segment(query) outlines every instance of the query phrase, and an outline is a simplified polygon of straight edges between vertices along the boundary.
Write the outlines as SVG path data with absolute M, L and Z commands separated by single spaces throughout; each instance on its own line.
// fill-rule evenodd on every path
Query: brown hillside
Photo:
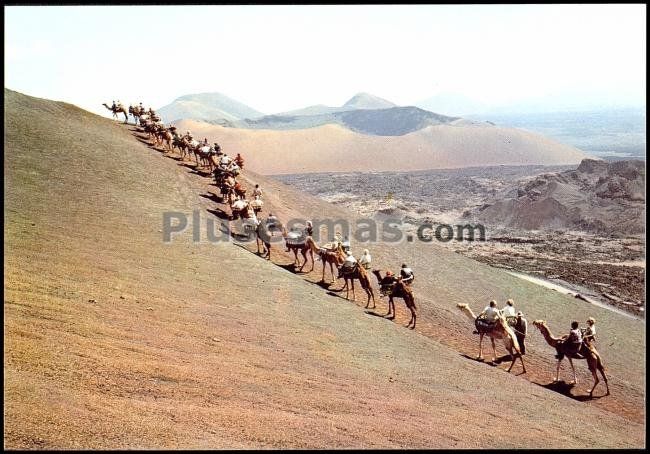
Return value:
M 540 135 L 517 129 L 472 125 L 447 125 L 431 126 L 403 136 L 378 136 L 359 134 L 338 125 L 328 125 L 307 129 L 282 131 L 229 128 L 190 120 L 176 122 L 180 131 L 190 130 L 195 137 L 208 138 L 211 142 L 218 141 L 225 152 L 233 155 L 238 152 L 249 158 L 250 169 L 263 174 L 301 173 L 335 171 L 401 171 L 496 165 L 551 164 L 577 164 L 585 155 L 582 151 L 556 142 Z
M 187 232 L 164 245 L 161 230 L 164 211 L 199 212 L 203 222 L 226 208 L 208 197 L 215 188 L 187 165 L 148 147 L 133 126 L 121 125 L 66 104 L 32 98 L 5 89 L 5 157 L 4 448 L 60 448 L 418 448 L 592 448 L 644 446 L 645 352 L 644 323 L 550 292 L 430 244 L 370 245 L 376 265 L 396 267 L 404 258 L 419 274 L 414 289 L 420 313 L 416 331 L 407 330 L 404 304 L 398 299 L 396 323 L 365 313 L 360 302 L 354 305 L 312 283 L 319 279 L 320 263 L 312 274 L 297 275 L 286 270 L 290 257 L 275 252 L 271 263 L 232 243 L 192 243 L 190 225 Z M 455 309 L 456 302 L 468 302 L 476 312 L 493 296 L 501 302 L 510 295 L 530 319 L 545 318 L 555 331 L 565 331 L 568 320 L 595 316 L 599 324 L 599 348 L 606 364 L 612 394 L 605 398 L 600 384 L 592 401 L 584 398 L 590 380 L 583 363 L 577 361 L 580 383 L 564 395 L 546 387 L 554 370 L 553 352 L 531 326 L 525 376 L 517 363 L 512 373 L 472 360 L 478 344 L 470 322 Z M 352 217 L 349 213 L 246 170 L 246 184 L 261 183 L 268 206 L 282 217 Z M 385 301 L 378 300 L 378 313 L 386 310 Z M 570 377 L 565 363 L 562 377 Z

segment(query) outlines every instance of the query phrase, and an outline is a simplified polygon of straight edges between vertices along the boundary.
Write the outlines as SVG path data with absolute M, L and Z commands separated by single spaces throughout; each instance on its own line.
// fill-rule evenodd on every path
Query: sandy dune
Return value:
M 337 125 L 327 125 L 311 129 L 281 131 L 228 128 L 190 120 L 183 120 L 176 123 L 181 131 L 190 130 L 194 136 L 201 139 L 207 137 L 211 143 L 217 141 L 225 152 L 232 155 L 239 152 L 249 160 L 249 168 L 263 174 L 273 174 L 336 171 L 373 171 L 416 170 L 495 165 L 546 164 L 577 164 L 586 155 L 581 151 L 536 134 L 516 129 L 466 124 L 433 126 L 402 136 L 375 136 L 359 134 Z

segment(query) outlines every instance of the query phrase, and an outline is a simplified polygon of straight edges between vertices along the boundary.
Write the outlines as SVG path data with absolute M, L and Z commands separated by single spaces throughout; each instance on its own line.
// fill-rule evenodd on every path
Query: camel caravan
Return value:
M 311 258 L 310 272 L 314 270 L 316 256 L 322 264 L 321 284 L 331 285 L 338 279 L 344 279 L 344 285 L 339 291 L 346 291 L 346 300 L 352 290 L 352 299 L 356 302 L 355 279 L 367 295 L 366 308 L 375 309 L 375 295 L 369 275 L 375 276 L 379 285 L 379 297 L 388 297 L 388 311 L 383 317 L 395 320 L 395 297 L 403 300 L 411 315 L 407 328 L 416 329 L 417 308 L 412 287 L 414 279 L 414 272 L 404 263 L 397 276 L 388 269 L 382 277 L 381 270 L 371 268 L 371 256 L 366 248 L 358 261 L 352 254 L 349 240 L 337 232 L 331 241 L 320 247 L 314 240 L 312 223 L 308 220 L 305 226 L 294 227 L 289 232 L 271 212 L 263 222 L 261 215 L 263 208 L 262 191 L 258 184 L 247 199 L 247 190 L 237 179 L 244 169 L 244 160 L 239 153 L 233 158 L 224 153 L 218 143 L 208 144 L 207 137 L 202 141 L 195 140 L 190 131 L 180 134 L 174 125 L 165 126 L 153 108 L 145 109 L 142 104 L 126 108 L 119 102 L 113 101 L 112 106 L 104 105 L 117 121 L 122 113 L 127 124 L 129 115 L 133 117 L 135 125 L 153 141 L 152 146 L 162 147 L 165 154 L 178 150 L 181 161 L 194 158 L 196 171 L 207 170 L 220 190 L 221 202 L 230 206 L 230 220 L 242 219 L 244 230 L 255 235 L 258 255 L 271 261 L 271 237 L 281 234 L 287 251 L 294 254 L 293 267 L 301 273 Z M 483 360 L 483 340 L 486 336 L 490 339 L 493 353 L 492 362 L 497 358 L 495 340 L 501 340 L 512 362 L 506 371 L 510 372 L 519 358 L 523 374 L 527 372 L 523 357 L 526 353 L 527 322 L 521 311 L 515 313 L 513 300 L 508 300 L 504 309 L 497 309 L 494 299 L 477 316 L 467 304 L 457 304 L 457 308 L 471 320 L 475 329 L 473 333 L 479 335 L 479 347 L 478 360 Z M 573 359 L 586 360 L 595 382 L 588 392 L 591 397 L 599 381 L 598 371 L 606 384 L 606 395 L 610 394 L 608 382 L 602 360 L 595 347 L 595 320 L 589 317 L 586 328 L 581 329 L 577 321 L 572 322 L 569 334 L 559 337 L 553 336 L 544 320 L 534 320 L 533 324 L 556 353 L 557 362 L 554 383 L 559 381 L 559 370 L 564 357 L 568 358 L 573 374 L 572 384 L 578 384 Z M 328 267 L 331 281 L 325 284 Z

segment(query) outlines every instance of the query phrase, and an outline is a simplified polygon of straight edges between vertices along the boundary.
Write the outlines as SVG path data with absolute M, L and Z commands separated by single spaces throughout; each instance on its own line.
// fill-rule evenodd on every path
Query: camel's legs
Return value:
M 391 295 L 389 298 L 388 306 L 389 304 L 388 313 L 386 314 L 386 318 L 393 319 L 395 318 L 394 305 L 393 297 Z
M 300 271 L 302 271 L 307 262 L 307 258 L 306 253 L 304 249 L 301 249 L 301 253 L 303 257 L 304 261 L 301 267 L 300 266 Z
M 572 384 L 576 384 L 578 383 L 575 368 L 571 357 L 568 357 L 569 362 L 571 366 L 573 373 L 573 379 Z
M 353 297 L 353 301 L 357 302 L 356 301 L 355 289 L 354 284 L 354 277 L 353 279 L 352 277 L 351 282 Z M 347 293 L 346 295 L 346 299 L 348 299 L 347 297 Z
M 607 377 L 606 377 L 603 366 L 599 364 L 598 366 L 598 370 L 600 371 L 606 385 L 607 391 L 606 390 L 606 395 L 608 395 L 610 394 Z M 595 389 L 595 384 L 594 387 Z M 592 390 L 593 392 L 593 387 Z
M 590 367 L 591 372 L 594 379 L 594 383 L 592 387 L 589 391 L 589 393 L 590 397 L 591 397 L 595 388 L 599 382 L 595 366 L 593 369 Z
M 493 355 L 492 362 L 496 361 L 496 356 L 497 356 L 496 352 L 495 341 L 493 337 L 490 337 L 491 342 L 493 350 Z
M 560 367 L 562 360 L 558 360 L 556 371 L 556 376 L 554 382 L 558 382 L 559 380 L 559 373 Z
M 374 309 L 376 305 L 375 304 L 374 295 L 371 289 L 369 288 L 365 288 L 365 290 L 367 294 L 368 297 L 366 306 L 365 307 L 365 308 L 369 308 L 368 307 L 372 296 L 373 306 L 372 308 Z
M 479 344 L 479 354 L 477 358 L 478 359 L 482 359 L 482 343 L 484 335 L 483 333 L 480 333 Z
M 412 317 L 407 326 L 408 327 L 412 324 L 411 330 L 415 328 L 416 320 L 416 312 L 411 308 L 409 308 L 411 312 Z

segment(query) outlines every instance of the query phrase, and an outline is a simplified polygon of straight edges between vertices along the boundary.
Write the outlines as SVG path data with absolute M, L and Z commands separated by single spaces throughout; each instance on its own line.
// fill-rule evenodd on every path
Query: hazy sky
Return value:
M 5 6 L 5 86 L 29 95 L 70 102 L 91 111 L 106 114 L 100 103 L 119 99 L 124 103 L 144 102 L 145 106 L 160 107 L 187 93 L 220 92 L 267 114 L 318 104 L 341 105 L 357 92 L 368 92 L 402 105 L 409 105 L 443 92 L 459 93 L 482 102 L 498 104 L 556 96 L 624 105 L 645 105 L 646 6 L 638 5 L 479 5 L 277 6 Z

